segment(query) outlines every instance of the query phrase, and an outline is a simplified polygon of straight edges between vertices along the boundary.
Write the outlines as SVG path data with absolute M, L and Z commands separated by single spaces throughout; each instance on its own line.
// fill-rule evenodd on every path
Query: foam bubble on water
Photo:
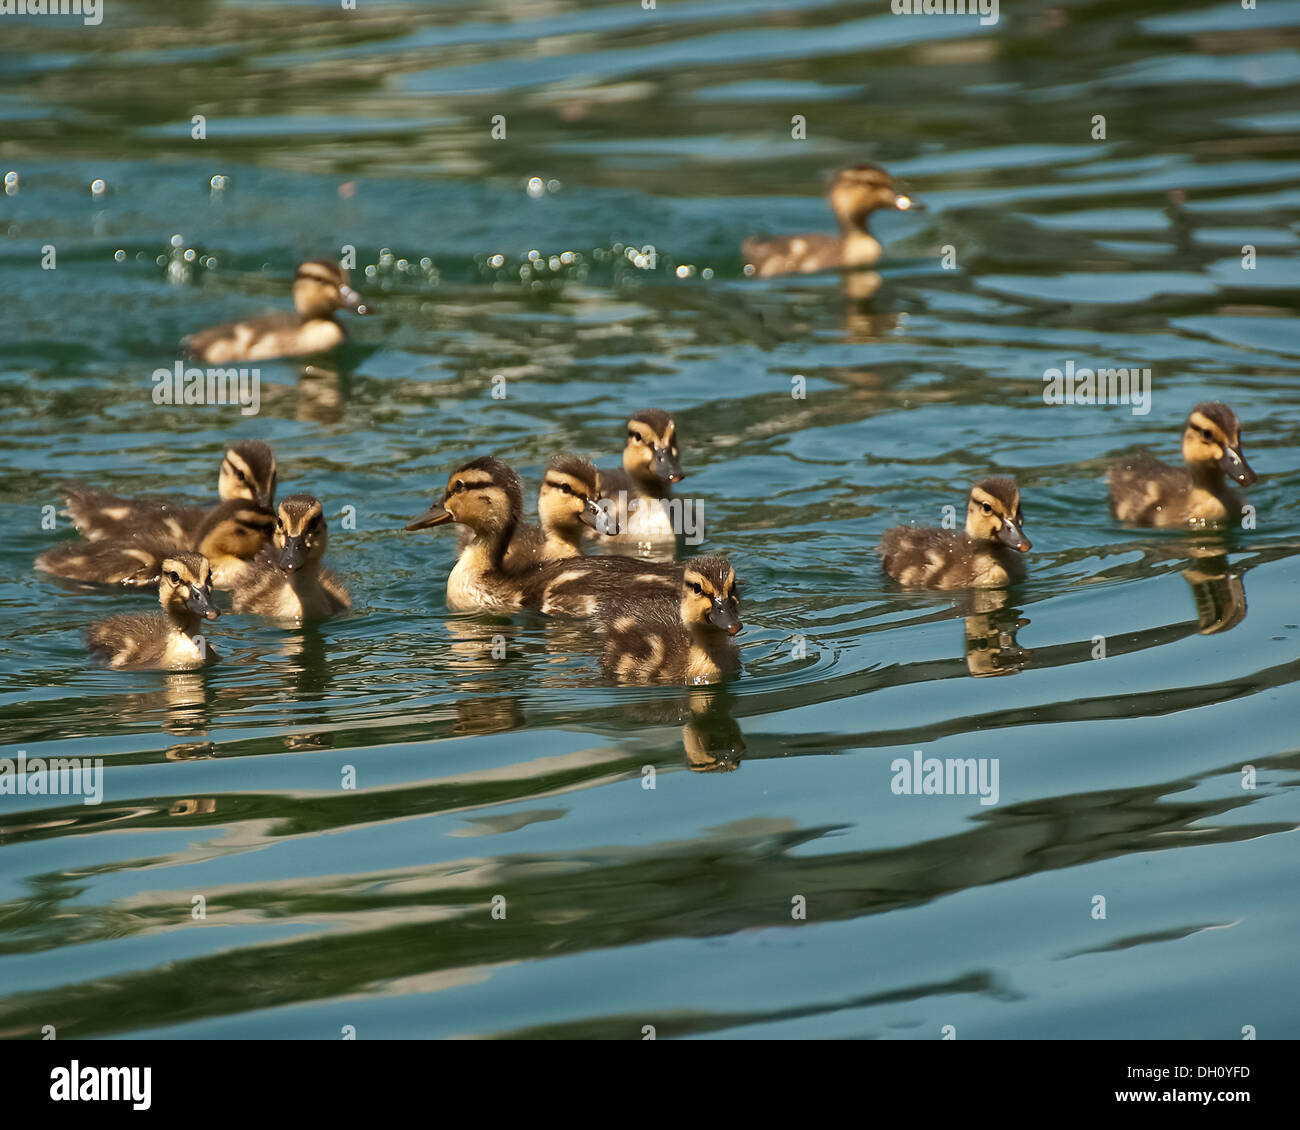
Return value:
M 539 198 L 545 194 L 546 186 L 541 178 L 534 176 L 527 181 L 526 190 L 529 196 L 535 199 Z
M 92 196 L 97 197 L 102 196 L 106 191 L 107 186 L 105 180 L 97 178 L 92 181 L 90 185 Z

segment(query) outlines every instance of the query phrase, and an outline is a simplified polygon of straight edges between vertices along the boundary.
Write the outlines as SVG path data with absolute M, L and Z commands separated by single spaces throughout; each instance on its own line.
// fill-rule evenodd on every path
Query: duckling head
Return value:
M 597 470 L 590 461 L 574 455 L 556 455 L 548 465 L 538 497 L 539 520 L 544 530 L 557 533 L 576 540 L 585 525 L 599 530 L 598 521 L 604 516 L 596 500 L 599 496 Z
M 883 168 L 874 164 L 860 164 L 841 168 L 834 173 L 829 194 L 830 205 L 843 230 L 855 229 L 865 232 L 871 214 L 879 209 L 888 208 L 899 210 L 924 210 L 924 206 L 910 197 L 897 192 L 893 180 Z
M 1242 486 L 1250 486 L 1256 479 L 1256 475 L 1246 461 L 1242 452 L 1239 421 L 1234 412 L 1225 404 L 1218 402 L 1203 402 L 1193 408 L 1186 423 L 1182 443 L 1184 461 L 1190 465 L 1216 465 L 1226 474 Z
M 293 573 L 318 562 L 324 554 L 328 541 L 328 530 L 321 503 L 313 496 L 300 494 L 287 497 L 277 507 L 273 542 L 278 555 L 277 564 L 285 573 Z
M 293 300 L 296 311 L 305 320 L 331 317 L 336 310 L 344 308 L 363 315 L 370 313 L 358 294 L 349 285 L 349 273 L 336 262 L 326 259 L 304 261 L 298 266 L 293 283 Z
M 246 500 L 239 499 L 223 503 L 208 513 L 195 533 L 194 542 L 200 554 L 210 560 L 236 559 L 249 560 L 256 556 L 271 539 L 275 520 L 274 514 L 267 508 Z
M 222 501 L 243 500 L 254 502 L 259 506 L 269 508 L 275 493 L 277 477 L 277 462 L 269 446 L 259 441 L 246 441 L 230 448 L 225 454 L 219 474 L 219 494 Z
M 733 637 L 743 629 L 738 614 L 739 597 L 734 569 L 726 558 L 712 556 L 691 558 L 685 562 L 681 595 L 681 619 L 689 628 L 710 627 Z
M 209 563 L 203 555 L 190 552 L 177 552 L 165 559 L 161 567 L 159 586 L 159 599 L 163 610 L 170 615 L 185 618 L 191 615 L 211 621 L 219 618 L 218 610 L 211 604 L 211 571 Z
M 1024 523 L 1019 490 L 1013 479 L 1001 477 L 994 477 L 979 480 L 971 487 L 966 520 L 966 533 L 975 541 L 999 541 L 1020 552 L 1029 551 L 1031 544 L 1024 534 Z
M 435 503 L 425 512 L 407 523 L 406 530 L 418 530 L 450 522 L 463 524 L 479 535 L 498 536 L 509 532 L 522 520 L 523 500 L 522 485 L 517 474 L 503 462 L 491 457 L 482 457 L 463 464 L 451 473 L 441 503 Z
M 669 413 L 656 409 L 645 409 L 629 419 L 627 438 L 623 455 L 623 468 L 635 479 L 660 485 L 678 483 L 684 477 L 679 463 L 679 451 L 673 418 Z

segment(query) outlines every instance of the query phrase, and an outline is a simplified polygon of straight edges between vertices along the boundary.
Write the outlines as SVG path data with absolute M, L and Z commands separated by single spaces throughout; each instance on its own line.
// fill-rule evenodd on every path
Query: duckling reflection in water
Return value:
M 65 515 L 71 518 L 77 531 L 88 540 L 142 537 L 165 539 L 177 549 L 189 548 L 195 532 L 211 508 L 165 498 L 122 498 L 96 488 L 78 484 L 63 484 L 59 488 L 66 501 Z M 269 446 L 259 441 L 247 441 L 230 447 L 225 453 L 219 470 L 218 489 L 220 502 L 245 500 L 269 509 L 274 497 L 278 471 L 276 459 Z
M 292 289 L 295 314 L 277 313 L 213 327 L 190 336 L 182 343 L 187 355 L 197 360 L 216 364 L 265 360 L 327 352 L 344 343 L 347 334 L 335 315 L 339 309 L 347 309 L 362 315 L 370 312 L 351 288 L 347 271 L 335 261 L 319 259 L 301 263 L 296 271 Z
M 680 582 L 681 567 L 607 556 L 571 557 L 556 561 L 534 561 L 521 568 L 512 568 L 505 558 L 522 519 L 523 503 L 522 485 L 516 473 L 499 459 L 484 456 L 461 465 L 450 474 L 442 499 L 405 526 L 412 531 L 455 522 L 467 527 L 472 535 L 447 578 L 447 607 L 457 611 L 517 612 L 525 609 L 556 616 L 591 616 L 603 596 L 653 591 L 675 591 Z
M 232 607 L 235 612 L 252 613 L 270 618 L 300 620 L 324 618 L 351 608 L 351 600 L 345 588 L 333 574 L 321 567 L 328 540 L 328 530 L 320 501 L 310 495 L 295 495 L 283 500 L 277 509 L 272 554 L 250 563 L 234 592 Z
M 1230 630 L 1243 621 L 1247 614 L 1247 607 L 1242 573 L 1232 570 L 1226 554 L 1220 550 L 1207 547 L 1195 547 L 1191 553 L 1198 559 L 1196 565 L 1183 571 L 1182 575 L 1192 590 L 1198 617 L 1200 634 L 1216 634 Z
M 964 611 L 965 658 L 969 674 L 974 677 L 1002 676 L 1019 673 L 1029 663 L 1032 652 L 1019 645 L 1016 636 L 1018 631 L 1029 624 L 1029 620 L 1020 616 L 1017 609 L 1009 606 L 1007 592 L 994 589 L 973 591 Z
M 630 599 L 621 596 L 602 605 L 597 620 L 605 639 L 601 662 L 605 669 L 622 683 L 673 682 L 691 684 L 713 683 L 739 670 L 739 655 L 732 638 L 743 630 L 738 613 L 739 596 L 734 569 L 724 557 L 696 557 L 685 562 L 680 589 L 675 595 L 659 594 Z
M 199 633 L 200 623 L 217 619 L 218 613 L 211 603 L 210 568 L 205 558 L 194 553 L 179 553 L 163 561 L 158 593 L 162 614 L 130 614 L 115 617 L 92 626 L 88 634 L 88 644 L 93 655 L 113 668 L 189 670 L 214 662 L 218 656 Z
M 1257 478 L 1242 454 L 1239 419 L 1225 403 L 1204 402 L 1193 407 L 1184 428 L 1181 445 L 1185 468 L 1172 467 L 1146 454 L 1130 457 L 1115 464 L 1108 473 L 1112 512 L 1120 521 L 1143 526 L 1187 526 L 1201 528 L 1240 520 L 1244 504 L 1242 497 L 1227 484 L 1229 477 L 1243 487 L 1250 486 Z
M 883 533 L 879 547 L 886 573 L 902 584 L 935 589 L 970 587 L 999 587 L 1024 577 L 1026 568 L 1020 555 L 1032 548 L 1025 536 L 1019 488 L 1011 478 L 992 477 L 975 482 L 970 491 L 964 532 L 935 528 L 895 527 Z
M 746 273 L 761 278 L 797 273 L 812 273 L 834 269 L 863 269 L 873 267 L 881 258 L 882 246 L 869 230 L 870 217 L 880 209 L 921 210 L 924 206 L 897 191 L 890 175 L 877 164 L 860 164 L 839 169 L 834 175 L 828 195 L 830 206 L 839 224 L 839 237 L 822 234 L 746 239 L 741 247 L 747 266 Z

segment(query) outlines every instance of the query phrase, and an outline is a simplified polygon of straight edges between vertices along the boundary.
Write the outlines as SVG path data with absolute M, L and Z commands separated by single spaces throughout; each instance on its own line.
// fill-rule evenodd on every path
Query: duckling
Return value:
M 1027 552 L 1032 546 L 1023 533 L 1023 517 L 1019 490 L 1013 479 L 996 477 L 982 479 L 971 486 L 964 533 L 938 528 L 894 527 L 884 532 L 879 546 L 886 573 L 902 584 L 937 589 L 968 587 L 998 587 L 1025 576 L 1024 562 L 1010 551 Z
M 187 337 L 182 344 L 192 359 L 218 364 L 322 353 L 336 348 L 346 340 L 346 332 L 335 316 L 337 310 L 345 308 L 363 316 L 370 312 L 350 285 L 347 271 L 333 260 L 317 259 L 301 263 L 296 270 L 293 286 L 294 314 L 277 313 L 213 327 Z
M 522 486 L 516 472 L 498 459 L 483 456 L 461 465 L 450 474 L 442 500 L 406 524 L 406 530 L 418 530 L 453 522 L 466 526 L 472 535 L 447 578 L 447 604 L 453 611 L 513 612 L 528 609 L 558 616 L 583 616 L 593 614 L 602 596 L 614 591 L 673 590 L 680 583 L 680 566 L 662 566 L 620 557 L 572 557 L 551 561 L 530 561 L 521 568 L 511 568 L 506 559 L 514 534 L 522 522 Z
M 277 509 L 274 537 L 274 556 L 259 558 L 246 569 L 234 591 L 232 610 L 241 613 L 253 613 L 271 618 L 300 620 L 324 618 L 351 607 L 350 595 L 335 576 L 320 566 L 328 541 L 328 530 L 321 503 L 310 495 L 294 495 L 282 500 Z
M 599 471 L 599 487 L 604 519 L 589 536 L 604 534 L 610 543 L 641 545 L 674 541 L 677 535 L 669 505 L 673 485 L 684 477 L 680 466 L 678 441 L 674 417 L 659 409 L 644 409 L 629 419 L 621 469 Z
M 199 668 L 217 660 L 216 652 L 199 633 L 200 623 L 217 619 L 219 614 L 211 603 L 209 564 L 202 555 L 179 551 L 162 562 L 159 595 L 162 614 L 131 614 L 114 617 L 91 626 L 87 638 L 91 653 L 112 668 L 151 668 L 181 671 Z
M 1242 496 L 1226 483 L 1229 477 L 1243 487 L 1250 486 L 1257 477 L 1243 456 L 1238 417 L 1225 403 L 1204 401 L 1191 410 L 1184 428 L 1181 447 L 1186 468 L 1173 467 L 1145 454 L 1126 459 L 1112 466 L 1108 473 L 1112 514 L 1121 521 L 1137 525 L 1162 527 L 1185 526 L 1199 528 L 1238 520 L 1244 504 Z
M 572 455 L 563 454 L 553 457 L 545 472 L 538 496 L 539 527 L 519 523 L 512 536 L 504 559 L 507 571 L 519 572 L 533 565 L 580 555 L 582 535 L 603 520 L 603 513 L 596 501 L 598 497 L 598 474 L 591 461 Z M 458 548 L 463 551 L 474 537 L 467 527 L 461 526 Z
M 145 532 L 87 542 L 65 542 L 37 556 L 35 568 L 55 576 L 85 584 L 120 585 L 130 588 L 156 588 L 165 558 L 178 552 L 193 551 L 203 555 L 210 565 L 212 587 L 232 590 L 239 584 L 245 568 L 270 542 L 275 515 L 255 502 L 236 500 L 215 506 L 184 543 L 157 533 Z
M 607 637 L 601 660 L 605 669 L 623 683 L 673 682 L 691 684 L 712 683 L 739 669 L 739 656 L 732 638 L 742 630 L 734 567 L 724 557 L 704 556 L 684 561 L 680 589 L 675 593 L 658 593 L 646 598 L 618 599 L 601 606 L 598 623 Z
M 747 265 L 746 273 L 762 278 L 794 273 L 812 273 L 833 269 L 864 269 L 874 266 L 880 259 L 882 246 L 868 230 L 871 214 L 880 208 L 923 210 L 923 205 L 896 191 L 893 180 L 885 170 L 875 164 L 860 164 L 839 169 L 834 175 L 828 195 L 830 206 L 838 221 L 841 233 L 839 237 L 820 234 L 767 238 L 752 237 L 743 241 L 742 250 Z
M 174 500 L 149 498 L 128 499 L 77 484 L 66 484 L 59 488 L 66 498 L 65 515 L 71 517 L 78 532 L 88 540 L 119 539 L 136 535 L 169 540 L 178 548 L 190 547 L 193 535 L 211 509 Z M 259 441 L 246 441 L 228 448 L 219 469 L 218 489 L 220 501 L 246 500 L 268 508 L 276 494 L 277 460 L 269 446 Z

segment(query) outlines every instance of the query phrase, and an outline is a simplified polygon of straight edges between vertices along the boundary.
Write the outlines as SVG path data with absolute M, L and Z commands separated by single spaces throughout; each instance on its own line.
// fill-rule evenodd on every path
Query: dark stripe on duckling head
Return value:
M 322 504 L 314 496 L 299 494 L 287 497 L 280 502 L 277 508 L 277 516 L 287 536 L 300 537 L 307 533 L 313 526 L 324 525 Z
M 309 279 L 338 287 L 348 283 L 348 273 L 337 262 L 327 259 L 316 259 L 303 262 L 296 268 L 295 279 Z
M 509 500 L 512 511 L 522 515 L 523 497 L 522 483 L 517 474 L 505 463 L 493 457 L 480 457 L 459 466 L 449 477 L 448 495 L 464 490 L 484 490 L 494 486 L 500 488 Z
M 574 455 L 562 454 L 553 457 L 548 466 L 544 481 L 550 483 L 554 475 L 558 479 L 568 479 L 571 486 L 580 486 L 583 493 L 592 496 L 597 495 L 597 471 L 591 461 Z
M 653 432 L 656 441 L 663 441 L 666 434 L 670 435 L 674 425 L 673 417 L 667 412 L 658 409 L 648 408 L 637 412 L 628 423 L 630 431 L 637 422 L 649 425 Z
M 1006 477 L 988 477 L 978 481 L 972 486 L 971 497 L 983 502 L 986 498 L 978 497 L 977 492 L 988 498 L 999 512 L 1013 516 L 1017 513 L 1020 507 L 1020 495 L 1018 487 L 1013 479 Z
M 1189 415 L 1188 424 L 1201 429 L 1210 429 L 1214 440 L 1221 443 L 1225 442 L 1235 446 L 1239 438 L 1240 425 L 1235 413 L 1225 404 L 1218 402 L 1204 402 L 1195 406 Z M 1216 428 L 1219 434 L 1213 434 Z

